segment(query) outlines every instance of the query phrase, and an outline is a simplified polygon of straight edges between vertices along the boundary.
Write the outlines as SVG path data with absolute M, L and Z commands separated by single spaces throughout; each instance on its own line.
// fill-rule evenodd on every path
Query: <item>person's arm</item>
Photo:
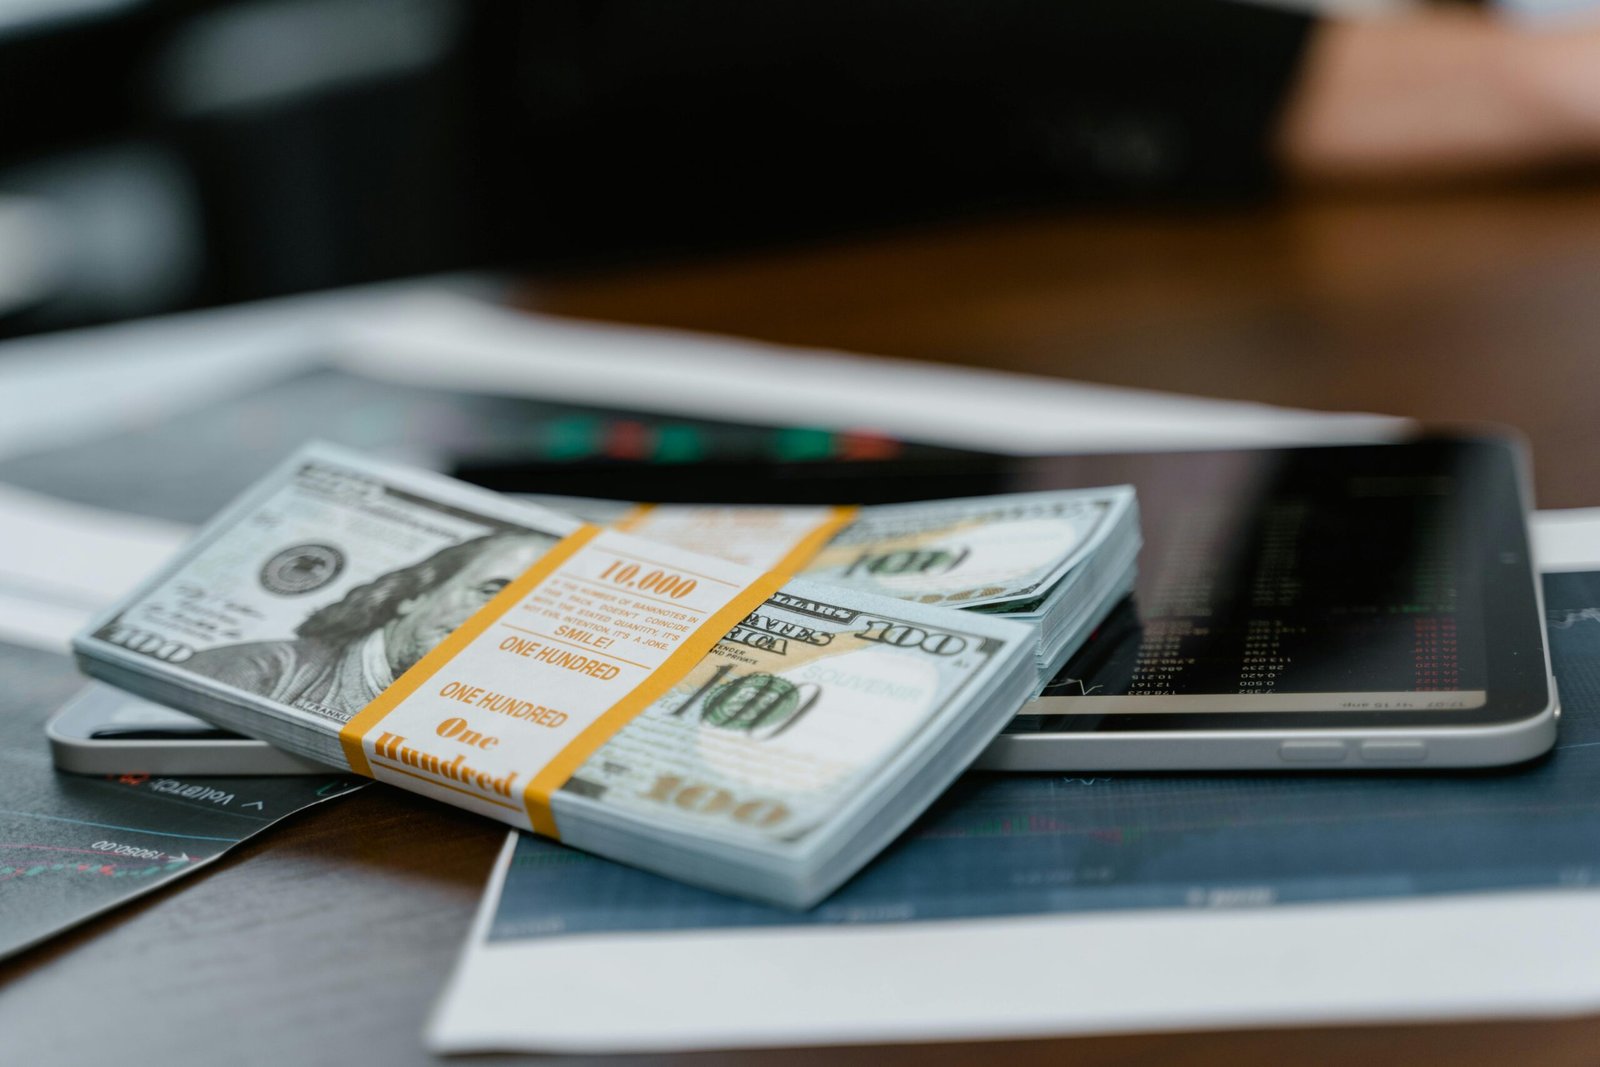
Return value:
M 1280 126 L 1279 155 L 1288 173 L 1300 179 L 1377 181 L 1446 179 L 1523 172 L 1544 167 L 1600 159 L 1600 30 L 1532 31 L 1470 11 L 1443 11 L 1397 18 L 1327 23 L 1316 30 Z

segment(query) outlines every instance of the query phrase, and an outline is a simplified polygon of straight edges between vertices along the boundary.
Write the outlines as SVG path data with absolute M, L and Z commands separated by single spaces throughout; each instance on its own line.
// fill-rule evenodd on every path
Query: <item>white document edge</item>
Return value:
M 1541 511 L 1534 514 L 1530 525 L 1533 555 L 1539 570 L 1549 573 L 1600 569 L 1600 507 Z
M 350 317 L 337 361 L 347 368 L 416 384 L 479 389 L 575 402 L 756 423 L 870 430 L 934 442 L 1022 454 L 1052 451 L 1132 451 L 1392 440 L 1414 428 L 1412 421 L 1394 416 L 1320 412 L 841 352 L 791 347 L 671 329 L 588 322 L 524 313 L 443 291 L 394 301 L 387 314 Z
M 1413 428 L 1411 421 L 1386 415 L 1328 413 L 995 371 L 778 345 L 678 330 L 580 321 L 517 311 L 488 301 L 497 291 L 491 278 L 459 276 L 400 281 L 17 339 L 0 344 L 0 387 L 8 417 L 0 426 L 0 457 L 92 439 L 299 371 L 330 365 L 398 382 L 754 423 L 874 431 L 1010 453 L 1236 447 L 1391 440 Z
M 503 288 L 484 275 L 454 275 L 373 284 L 71 330 L 32 335 L 0 343 L 0 392 L 6 416 L 0 422 L 0 458 L 91 440 L 177 413 L 336 360 L 347 325 L 382 319 L 415 300 L 426 301 L 470 293 L 493 297 Z
M 1551 890 L 1352 903 L 1289 905 L 1239 911 L 1137 910 L 856 927 L 829 926 L 581 935 L 494 944 L 483 941 L 499 895 L 486 896 L 465 951 L 427 1031 L 432 1051 L 632 1052 L 1063 1035 L 1583 1013 L 1600 1007 L 1600 892 Z M 496 865 L 492 884 L 498 887 L 516 842 L 511 834 Z
M 507 837 L 464 950 L 426 1031 L 432 1051 L 628 1052 L 967 1039 L 1578 1014 L 1600 1009 L 1600 892 L 1582 889 L 1499 892 L 1221 911 L 1158 909 L 862 926 L 820 926 L 586 934 L 493 943 L 485 941 L 517 836 Z M 1600 508 L 1538 513 L 1533 524 L 1536 558 L 1549 571 L 1600 569 Z
M 116 601 L 168 560 L 189 537 L 191 530 L 180 524 L 69 502 L 0 483 L 0 639 L 63 654 L 70 653 L 70 639 L 99 611 Z

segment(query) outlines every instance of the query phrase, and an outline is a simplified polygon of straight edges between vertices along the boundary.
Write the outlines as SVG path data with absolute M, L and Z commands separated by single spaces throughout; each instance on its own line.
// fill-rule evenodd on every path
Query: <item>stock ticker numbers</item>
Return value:
M 0 892 L 9 881 L 55 876 L 103 878 L 147 878 L 171 873 L 192 863 L 194 859 L 186 854 L 172 855 L 159 850 L 126 845 L 113 841 L 97 841 L 85 848 L 29 843 L 0 844 Z
M 1127 651 L 1101 656 L 1102 670 L 1086 669 L 1084 677 L 1106 695 L 1152 696 L 1215 693 L 1267 696 L 1357 690 L 1393 692 L 1453 692 L 1480 688 L 1481 680 L 1468 668 L 1482 639 L 1481 622 L 1463 611 L 1463 557 L 1435 495 L 1343 495 L 1333 486 L 1321 497 L 1289 496 L 1263 501 L 1250 522 L 1241 522 L 1239 510 L 1204 506 L 1187 509 L 1174 525 L 1183 534 L 1165 540 L 1145 563 L 1151 580 L 1142 582 L 1138 630 L 1117 638 Z M 1360 678 L 1350 675 L 1350 663 L 1361 663 Z
M 1455 691 L 1463 688 L 1457 620 L 1450 616 L 1419 616 L 1414 619 L 1414 689 L 1418 691 Z

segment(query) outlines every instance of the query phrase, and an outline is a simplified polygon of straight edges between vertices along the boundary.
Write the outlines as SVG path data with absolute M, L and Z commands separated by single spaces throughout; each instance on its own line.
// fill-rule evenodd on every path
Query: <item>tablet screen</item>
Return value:
M 1454 724 L 1510 720 L 1541 711 L 1544 693 L 1542 644 L 1514 452 L 1497 441 L 1428 440 L 1399 445 L 1155 456 L 1131 464 L 1156 464 L 1139 479 L 1145 539 L 1137 588 L 1064 668 L 1016 726 L 1019 731 Z

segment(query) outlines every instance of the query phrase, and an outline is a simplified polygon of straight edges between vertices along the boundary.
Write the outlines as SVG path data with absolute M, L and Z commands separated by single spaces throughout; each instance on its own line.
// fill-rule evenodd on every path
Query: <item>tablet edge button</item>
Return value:
M 1426 743 L 1420 740 L 1386 741 L 1363 741 L 1359 749 L 1360 758 L 1366 762 L 1391 764 L 1396 763 L 1419 763 L 1427 760 L 1428 752 Z
M 1348 754 L 1348 747 L 1343 741 L 1325 740 L 1315 741 L 1284 741 L 1279 748 L 1279 758 L 1285 762 L 1298 763 L 1334 763 L 1344 761 Z

